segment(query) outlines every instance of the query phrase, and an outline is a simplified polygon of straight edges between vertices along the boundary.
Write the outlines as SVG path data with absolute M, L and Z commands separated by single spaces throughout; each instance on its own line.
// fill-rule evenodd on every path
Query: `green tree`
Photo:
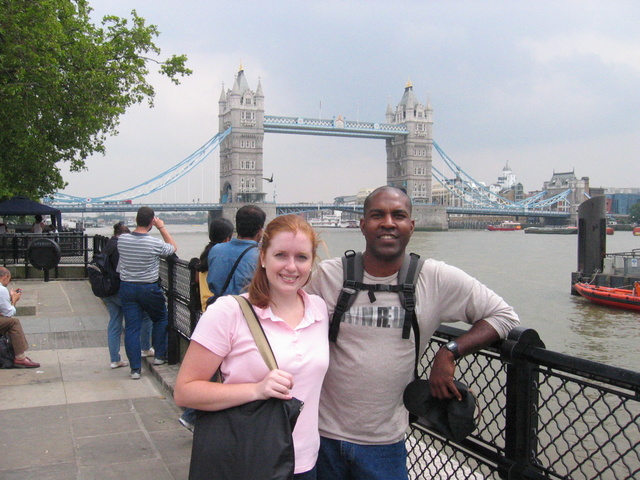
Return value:
M 155 25 L 148 25 L 133 9 L 130 20 L 114 16 L 104 16 L 100 26 L 93 25 L 89 16 L 92 9 L 86 0 L 0 0 L 0 199 L 20 194 L 37 199 L 63 189 L 66 185 L 59 168 L 60 162 L 68 162 L 70 171 L 84 171 L 86 158 L 92 154 L 105 152 L 104 143 L 108 136 L 116 134 L 120 116 L 131 106 L 146 100 L 152 108 L 155 90 L 146 80 L 150 64 L 157 64 L 160 72 L 179 85 L 178 77 L 191 74 L 186 65 L 186 55 L 178 55 L 159 61 L 160 49 L 153 43 L 159 32 Z
M 631 206 L 629 210 L 629 214 L 630 220 L 634 223 L 640 223 L 640 202 L 638 202 Z

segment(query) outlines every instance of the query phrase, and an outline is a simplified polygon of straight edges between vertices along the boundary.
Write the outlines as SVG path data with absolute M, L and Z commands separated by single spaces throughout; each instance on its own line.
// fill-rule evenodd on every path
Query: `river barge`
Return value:
M 578 233 L 578 228 L 574 226 L 560 227 L 556 227 L 551 226 L 547 227 L 528 227 L 523 230 L 527 234 L 550 234 L 569 235 Z

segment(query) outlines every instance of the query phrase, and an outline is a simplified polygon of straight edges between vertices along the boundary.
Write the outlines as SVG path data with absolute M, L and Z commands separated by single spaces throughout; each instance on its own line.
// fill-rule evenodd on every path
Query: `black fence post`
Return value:
M 83 243 L 84 259 L 84 263 L 85 271 L 86 271 L 89 261 L 89 249 L 88 247 L 89 243 L 89 239 L 87 234 L 83 235 Z
M 199 258 L 195 257 L 190 260 L 188 265 L 190 282 L 189 283 L 189 312 L 190 316 L 189 335 L 189 340 L 202 313 L 201 299 L 199 283 L 199 273 L 196 268 L 199 263 Z
M 168 364 L 173 365 L 179 363 L 180 359 L 180 341 L 178 333 L 174 327 L 175 323 L 175 316 L 176 312 L 175 297 L 176 288 L 175 284 L 176 280 L 175 263 L 177 256 L 173 255 L 167 258 L 168 278 L 168 290 L 167 294 L 168 298 Z
M 506 398 L 505 449 L 505 464 L 511 466 L 506 470 L 502 469 L 499 473 L 502 478 L 512 480 L 518 479 L 539 478 L 539 474 L 534 467 L 536 462 L 533 456 L 537 446 L 538 408 L 538 373 L 537 366 L 526 360 L 523 354 L 531 347 L 545 348 L 544 344 L 535 330 L 518 327 L 512 330 L 500 348 L 501 359 L 507 364 Z

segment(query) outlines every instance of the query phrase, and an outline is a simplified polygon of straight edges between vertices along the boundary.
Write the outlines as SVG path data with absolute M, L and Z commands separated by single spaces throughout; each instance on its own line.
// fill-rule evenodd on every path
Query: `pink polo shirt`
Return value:
M 294 385 L 291 394 L 305 403 L 293 433 L 295 452 L 295 473 L 302 473 L 314 468 L 319 448 L 318 415 L 319 398 L 323 380 L 329 363 L 328 328 L 328 315 L 325 302 L 318 296 L 308 294 L 300 290 L 305 306 L 304 318 L 295 329 L 273 314 L 270 308 L 262 309 L 253 306 L 277 360 L 279 368 L 293 375 Z M 219 299 L 207 309 L 200 319 L 191 339 L 217 355 L 223 357 L 221 368 L 225 383 L 257 383 L 267 375 L 268 369 L 257 348 L 237 301 L 228 295 Z

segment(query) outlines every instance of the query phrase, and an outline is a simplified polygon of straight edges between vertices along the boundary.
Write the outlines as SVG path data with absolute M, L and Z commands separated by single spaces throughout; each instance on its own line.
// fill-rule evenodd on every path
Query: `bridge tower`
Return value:
M 386 122 L 392 124 L 405 124 L 409 135 L 403 136 L 399 135 L 386 140 L 387 160 L 387 183 L 392 186 L 404 188 L 411 199 L 417 203 L 431 203 L 432 183 L 432 176 L 431 172 L 432 164 L 433 135 L 432 131 L 433 121 L 433 111 L 428 98 L 426 106 L 419 102 L 413 90 L 412 82 L 408 81 L 402 98 L 394 111 L 389 103 L 386 114 Z
M 219 101 L 219 132 L 223 132 L 232 126 L 232 131 L 222 142 L 220 146 L 220 203 L 263 203 L 266 195 L 262 190 L 263 168 L 264 111 L 264 97 L 260 79 L 255 92 L 250 89 L 241 64 L 232 89 L 225 91 L 223 86 Z

